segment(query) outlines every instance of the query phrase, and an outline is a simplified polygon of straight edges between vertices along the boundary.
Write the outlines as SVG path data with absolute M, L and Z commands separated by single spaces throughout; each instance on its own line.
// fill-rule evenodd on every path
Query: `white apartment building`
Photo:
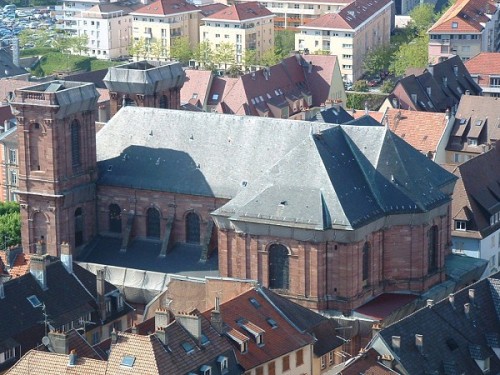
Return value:
M 233 5 L 202 19 L 203 24 L 200 28 L 201 41 L 209 41 L 213 50 L 216 50 L 222 42 L 228 42 L 234 45 L 235 53 L 235 60 L 236 64 L 244 64 L 245 50 L 255 50 L 257 58 L 260 58 L 264 52 L 274 46 L 274 14 L 256 1 L 252 2 Z
M 80 18 L 81 12 L 88 10 L 95 5 L 110 3 L 106 1 L 92 0 L 63 0 L 62 4 L 62 8 L 63 30 L 71 34 L 78 34 L 78 18 Z
M 359 79 L 363 73 L 363 59 L 369 51 L 389 43 L 394 11 L 394 4 L 392 0 L 357 0 L 344 8 L 338 13 L 330 13 L 299 27 L 300 32 L 295 37 L 295 48 L 306 53 L 326 53 L 338 56 L 341 71 L 344 81 L 351 82 Z

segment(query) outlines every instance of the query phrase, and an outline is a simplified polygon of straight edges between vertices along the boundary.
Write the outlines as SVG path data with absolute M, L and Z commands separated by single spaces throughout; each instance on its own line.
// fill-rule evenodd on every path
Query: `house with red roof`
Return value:
M 430 38 L 428 51 L 429 57 L 429 63 L 434 64 L 445 60 L 454 55 L 459 55 L 464 62 L 481 52 L 493 52 L 499 50 L 499 43 L 498 26 L 498 22 L 500 11 L 492 0 L 457 0 L 439 19 L 428 31 L 429 38 Z
M 228 51 L 228 59 L 224 61 L 218 61 L 219 66 L 224 69 L 234 64 L 241 65 L 245 65 L 245 54 L 248 49 L 254 51 L 258 60 L 263 53 L 274 46 L 274 15 L 268 9 L 257 2 L 248 2 L 229 6 L 203 18 L 200 28 L 200 42 L 206 41 L 210 43 L 211 47 L 214 51 L 220 50 L 221 46 L 228 45 L 232 47 L 234 51 Z
M 358 0 L 348 5 L 337 13 L 328 13 L 299 27 L 300 32 L 295 35 L 295 46 L 296 50 L 312 53 L 334 54 L 338 57 L 342 75 L 344 80 L 351 82 L 359 79 L 363 73 L 363 60 L 368 51 L 388 44 L 392 27 L 394 8 L 393 0 Z
M 465 62 L 465 66 L 469 72 L 471 76 L 482 89 L 483 96 L 500 97 L 500 52 L 482 52 Z

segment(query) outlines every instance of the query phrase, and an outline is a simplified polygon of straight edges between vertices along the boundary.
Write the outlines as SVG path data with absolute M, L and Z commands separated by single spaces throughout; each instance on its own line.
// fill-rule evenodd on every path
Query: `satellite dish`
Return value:
M 44 336 L 42 339 L 43 346 L 44 344 L 47 348 L 50 344 L 50 340 L 48 336 Z

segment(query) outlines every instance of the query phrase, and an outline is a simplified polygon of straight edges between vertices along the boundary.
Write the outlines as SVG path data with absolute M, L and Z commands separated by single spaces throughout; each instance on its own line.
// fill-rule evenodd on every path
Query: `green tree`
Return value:
M 220 67 L 223 63 L 225 70 L 227 67 L 227 65 L 233 65 L 235 62 L 235 47 L 233 43 L 229 42 L 222 42 L 216 50 L 214 56 L 213 62 Z
M 194 58 L 202 68 L 212 68 L 213 51 L 210 42 L 207 40 L 203 40 L 205 41 L 200 42 L 194 54 Z
M 88 49 L 88 37 L 86 34 L 82 34 L 82 35 L 70 37 L 68 40 L 68 44 L 70 49 L 74 51 L 77 51 L 79 55 L 80 54 Z
M 281 30 L 279 31 L 275 31 L 275 39 L 274 43 L 275 53 L 282 59 L 288 56 L 290 52 L 295 49 L 295 32 L 290 30 Z
M 389 46 L 382 46 L 378 48 L 371 51 L 365 56 L 363 64 L 365 70 L 369 75 L 373 75 L 377 74 L 381 71 L 387 71 L 391 65 L 393 61 L 394 55 L 394 49 Z
M 150 45 L 149 48 L 150 57 L 151 55 L 154 59 L 159 60 L 160 58 L 164 58 L 167 56 L 167 52 L 165 47 L 163 45 L 161 40 L 154 39 Z
M 355 82 L 354 82 L 353 86 L 352 91 L 359 92 L 368 92 L 369 90 L 366 80 L 359 80 Z
M 59 51 L 59 52 L 64 54 L 69 53 L 70 47 L 71 49 L 71 44 L 69 38 L 66 34 L 58 34 L 54 42 L 54 48 Z
M 244 60 L 244 65 L 247 67 L 254 66 L 258 65 L 257 53 L 255 49 L 247 49 L 246 51 L 245 49 Z
M 394 88 L 395 84 L 390 80 L 388 79 L 384 81 L 380 89 L 382 93 L 391 93 Z
M 277 64 L 281 61 L 281 57 L 276 53 L 275 48 L 270 48 L 263 53 L 261 57 L 260 62 L 261 65 L 272 66 Z
M 434 11 L 434 5 L 430 3 L 424 3 L 417 6 L 411 10 L 409 14 L 411 18 L 410 26 L 415 28 L 416 32 L 419 34 L 424 31 L 425 32 L 431 27 L 436 20 L 436 15 Z
M 5 243 L 9 246 L 17 245 L 21 243 L 21 229 L 20 210 L 19 205 L 15 202 L 7 202 L 3 203 L 0 203 L 0 239 L 1 243 L 0 248 L 5 248 Z
M 423 32 L 410 43 L 401 45 L 396 53 L 396 56 L 394 64 L 394 71 L 397 76 L 402 76 L 408 68 L 423 68 L 427 66 L 428 62 L 428 48 L 429 38 L 426 33 Z
M 187 36 L 179 36 L 181 37 L 176 37 L 171 40 L 170 54 L 170 58 L 177 60 L 184 65 L 188 64 L 189 60 L 193 58 L 193 52 L 190 46 L 189 40 Z
M 131 45 L 129 47 L 129 53 L 132 57 L 136 57 L 139 59 L 143 58 L 147 55 L 146 42 L 144 38 L 141 38 L 137 40 L 133 40 Z

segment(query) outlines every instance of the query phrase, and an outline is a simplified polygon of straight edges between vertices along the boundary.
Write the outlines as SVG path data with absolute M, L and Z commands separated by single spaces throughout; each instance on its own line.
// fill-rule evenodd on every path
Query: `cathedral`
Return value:
M 174 243 L 189 243 L 199 245 L 201 261 L 217 255 L 220 276 L 254 280 L 311 309 L 350 311 L 383 292 L 420 293 L 443 281 L 445 256 L 450 253 L 450 198 L 456 179 L 383 126 L 338 125 L 282 119 L 180 111 L 179 93 L 186 76 L 178 64 L 138 62 L 111 68 L 104 81 L 109 90 L 113 117 L 96 135 L 95 122 L 98 94 L 93 84 L 62 81 L 44 83 L 18 90 L 10 103 L 18 123 L 20 165 L 18 194 L 21 207 L 23 248 L 25 252 L 42 252 L 60 256 L 61 244 L 69 244 L 75 256 L 98 235 L 120 238 L 123 252 L 134 239 L 147 239 L 161 244 L 160 256 L 167 256 Z

